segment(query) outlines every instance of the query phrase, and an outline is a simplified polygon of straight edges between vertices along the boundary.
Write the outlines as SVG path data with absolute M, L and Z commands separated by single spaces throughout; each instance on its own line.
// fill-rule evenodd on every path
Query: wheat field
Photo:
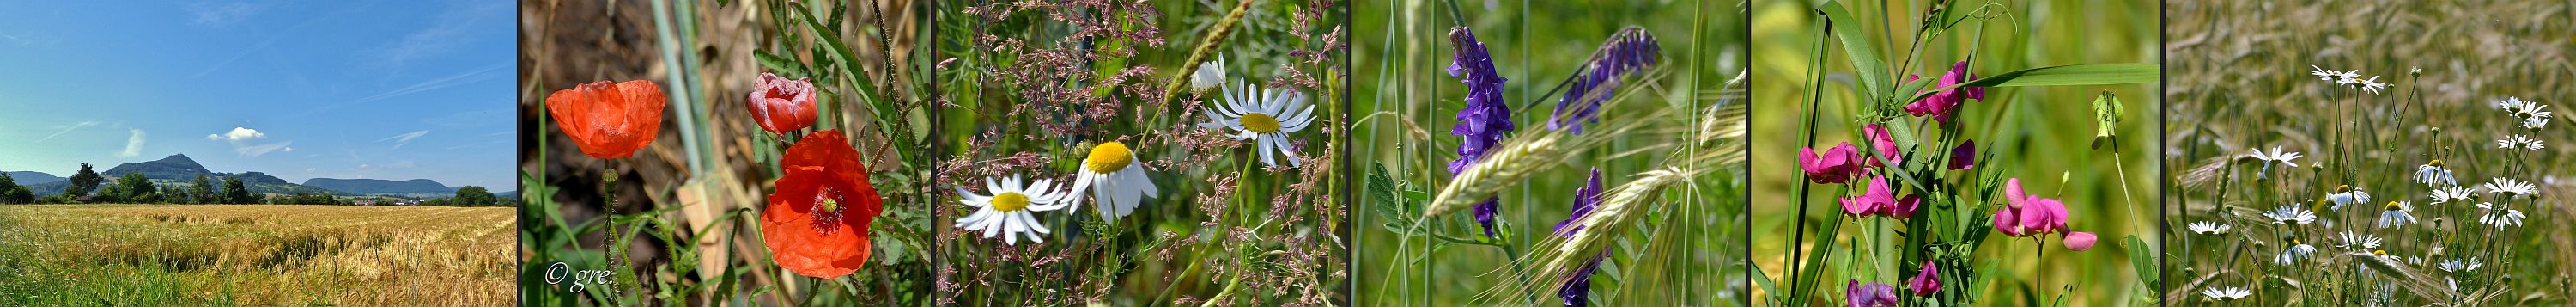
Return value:
M 515 208 L 332 206 L 298 205 L 0 205 L 0 306 L 118 305 L 261 306 L 286 305 L 511 305 Z

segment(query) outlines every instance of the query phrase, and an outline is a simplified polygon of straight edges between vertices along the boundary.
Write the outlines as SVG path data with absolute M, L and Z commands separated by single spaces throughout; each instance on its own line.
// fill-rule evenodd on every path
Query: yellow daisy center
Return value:
M 2297 239 L 2293 238 L 2288 241 L 2294 245 L 2302 245 L 2304 244 Z
M 2344 192 L 2348 192 L 2352 191 L 2352 187 L 2348 185 L 2340 185 L 2337 189 L 2338 193 Z
M 2442 160 L 2436 159 L 2434 159 L 2430 161 L 2428 165 L 2434 166 L 2435 167 L 2442 167 L 2444 166 Z
M 2388 203 L 2384 207 L 2386 211 L 2400 211 L 2402 208 L 2399 203 L 2393 201 Z
M 2373 250 L 2373 254 L 2377 256 L 2385 256 L 2388 254 L 2383 250 Z
M 1104 174 L 1118 171 L 1130 166 L 1134 159 L 1132 153 L 1127 146 L 1119 142 L 1104 142 L 1096 146 L 1091 150 L 1084 163 L 1091 172 Z
M 1022 194 L 1015 192 L 1006 192 L 993 196 L 989 202 L 990 207 L 995 210 L 1002 212 L 1015 212 L 1023 210 L 1030 205 L 1030 201 L 1028 197 Z
M 1270 115 L 1258 113 L 1247 113 L 1238 119 L 1245 129 L 1252 132 L 1265 134 L 1278 132 L 1281 127 L 1280 123 Z

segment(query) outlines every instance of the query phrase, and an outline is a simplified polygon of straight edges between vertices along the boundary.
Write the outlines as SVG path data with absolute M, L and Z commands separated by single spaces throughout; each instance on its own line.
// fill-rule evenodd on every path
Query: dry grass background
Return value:
M 332 206 L 296 205 L 26 205 L 0 207 L 0 302 L 15 306 L 79 304 L 134 305 L 244 305 L 267 306 L 296 304 L 367 305 L 505 305 L 513 303 L 514 208 Z
M 2395 181 L 2437 147 L 2420 145 L 2436 142 L 2467 144 L 2450 150 L 2493 151 L 2492 140 L 2521 130 L 2504 128 L 2508 120 L 2491 103 L 2513 95 L 2562 108 L 2576 97 L 2576 64 L 2569 63 L 2576 3 L 2525 1 L 2343 1 L 2331 2 L 2175 1 L 2164 5 L 2167 96 L 2178 102 L 2165 115 L 2166 232 L 2180 237 L 2185 222 L 2207 220 L 2220 207 L 2215 189 L 2244 183 L 2187 178 L 2193 168 L 2214 165 L 2213 159 L 2274 146 L 2309 154 L 2300 165 L 2359 163 L 2366 174 L 2362 185 L 2380 189 L 2381 199 L 2423 201 L 2422 187 Z M 2523 236 L 2493 236 L 2509 246 L 2535 246 L 2511 257 L 2518 265 L 2509 272 L 2522 291 L 2505 296 L 2525 304 L 2565 301 L 2576 288 L 2566 273 L 2576 261 L 2576 238 L 2566 237 L 2576 213 L 2561 196 L 2576 192 L 2576 181 L 2564 180 L 2571 138 L 2562 122 L 2530 136 L 2555 144 L 2533 155 L 2534 174 L 2506 174 L 2454 162 L 2460 184 L 2484 183 L 2496 175 L 2531 181 L 2540 186 L 2542 208 L 2516 204 L 2530 215 Z M 2309 73 L 2311 65 L 2328 69 L 2357 69 L 2396 85 L 2373 102 L 2334 101 Z M 2331 155 L 2329 131 L 2343 130 L 2333 115 L 2371 114 L 2377 120 L 2352 133 L 2377 136 L 2392 146 L 2371 145 L 2356 156 Z M 2188 283 L 2211 273 L 2216 265 L 2199 265 L 2186 253 L 2166 262 L 2170 289 L 2198 299 L 2197 287 Z M 2278 204 L 2244 204 L 2241 190 L 2228 196 L 2226 205 L 2266 210 Z M 2222 246 L 2188 246 L 2179 240 L 2168 242 L 2169 251 L 2208 250 Z M 2388 102 L 2418 96 L 2424 104 Z M 2420 81 L 2407 76 L 2413 68 L 2423 69 Z M 2238 277 L 2227 286 L 2253 284 Z M 2401 120 L 2389 120 L 2401 108 L 2406 113 Z

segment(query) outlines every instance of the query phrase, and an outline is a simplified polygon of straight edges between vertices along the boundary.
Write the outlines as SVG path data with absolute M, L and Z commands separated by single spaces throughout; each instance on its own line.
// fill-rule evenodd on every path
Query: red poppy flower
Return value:
M 810 81 L 803 79 L 787 79 L 763 72 L 749 98 L 750 108 L 760 126 L 766 131 L 777 134 L 782 134 L 811 126 L 816 119 L 815 88 Z
M 560 129 L 574 140 L 585 155 L 602 159 L 611 159 L 625 157 L 650 144 L 657 136 L 666 101 L 665 94 L 658 85 L 648 80 L 631 80 L 618 83 L 600 81 L 580 85 L 573 89 L 559 90 L 548 96 L 547 107 Z
M 882 210 L 882 200 L 867 180 L 867 169 L 858 159 L 859 155 L 838 130 L 824 130 L 810 135 L 787 150 L 781 162 L 786 174 L 778 180 L 761 218 L 765 244 L 779 265 L 801 275 L 822 278 L 835 278 L 848 275 L 864 265 L 869 256 L 870 244 L 869 226 Z

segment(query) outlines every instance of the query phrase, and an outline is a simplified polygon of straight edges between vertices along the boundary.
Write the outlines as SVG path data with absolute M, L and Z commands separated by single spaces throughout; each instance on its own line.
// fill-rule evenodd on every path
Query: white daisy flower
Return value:
M 2481 203 L 2476 206 L 2483 212 L 2478 219 L 2480 224 L 2493 226 L 2499 229 L 2521 225 L 2525 215 L 2517 210 L 2513 210 L 2499 205 L 2493 205 L 2489 203 Z
M 2542 117 L 2546 117 L 2549 111 L 2546 111 L 2546 105 L 2533 101 L 2528 101 L 2515 107 L 2505 109 L 2513 116 L 2519 118 Z
M 2296 152 L 2288 152 L 2279 147 L 2275 147 L 2268 153 L 2260 149 L 2255 149 L 2253 153 L 2248 154 L 2245 156 L 2263 161 L 2268 169 L 2270 163 L 2276 162 L 2287 165 L 2289 167 L 2298 167 L 2295 160 L 2304 156 L 2300 153 Z
M 2462 201 L 2472 199 L 2476 190 L 2466 187 L 2458 186 L 2453 186 L 2445 188 L 2432 190 L 2433 204 L 2440 204 L 2455 201 Z
M 2303 210 L 2294 205 L 2287 205 L 2276 208 L 2278 209 L 2264 214 L 2265 217 L 2272 218 L 2276 224 L 2288 225 L 2307 224 L 2313 223 L 2317 218 L 2315 214 L 2307 210 Z
M 2545 128 L 2550 119 L 2549 113 L 2544 111 L 2537 116 L 2526 119 L 2521 125 L 2524 129 L 2537 130 Z
M 2263 166 L 2257 173 L 2257 180 L 2267 180 L 2273 163 L 2280 163 L 2292 168 L 2298 167 L 2294 160 L 2302 157 L 2302 154 L 2297 152 L 2288 152 L 2279 147 L 2274 147 L 2271 152 L 2267 153 L 2261 149 L 2255 149 L 2253 153 L 2247 154 L 2246 157 L 2252 158 L 2261 161 Z
M 2476 258 L 2472 257 L 2468 261 L 2464 262 L 2457 259 L 2444 260 L 2436 267 L 2446 272 L 2466 272 L 2473 271 L 2482 265 Z
M 2411 204 L 2401 201 L 2392 201 L 2385 206 L 2382 217 L 2377 222 L 2378 228 L 2387 228 L 2395 226 L 2402 226 L 2413 223 L 2418 220 L 2407 211 L 2411 211 Z
M 2499 199 L 2508 200 L 2518 197 L 2525 197 L 2536 196 L 2537 192 L 2534 184 L 2506 178 L 2496 178 L 2491 182 L 2483 185 L 2483 188 L 2492 193 L 2500 194 Z
M 2359 86 L 2363 89 L 2373 94 L 2379 94 L 2379 90 L 2387 88 L 2390 84 L 2377 82 L 2375 80 L 2380 76 L 2372 76 L 2371 79 L 2364 80 L 2357 84 Z
M 1196 69 L 1191 76 L 1191 86 L 1196 90 L 1205 90 L 1217 87 L 1224 83 L 1226 77 L 1225 60 L 1223 56 L 1220 56 L 1213 61 L 1203 64 Z
M 2219 235 L 2228 233 L 2232 228 L 2231 226 L 2208 221 L 2192 222 L 2188 226 L 2189 230 L 2195 233 L 2207 235 Z
M 2349 231 L 2343 231 L 2338 236 L 2343 242 L 2335 246 L 2341 248 L 2361 250 L 2369 250 L 2379 248 L 2382 239 L 2377 237 L 2365 234 L 2361 234 Z
M 1157 198 L 1159 191 L 1147 175 L 1134 153 L 1125 144 L 1111 140 L 1095 146 L 1091 149 L 1082 164 L 1078 166 L 1080 170 L 1071 189 L 1074 195 L 1088 190 L 1096 203 L 1103 205 L 1096 210 L 1104 220 L 1114 220 L 1130 214 L 1146 198 Z M 1067 203 L 1078 203 L 1079 197 L 1067 197 L 1062 200 Z M 1077 204 L 1068 206 L 1068 210 L 1077 209 L 1081 206 Z
M 2532 102 L 2521 100 L 2517 97 L 2509 97 L 2505 100 L 2496 102 L 2495 106 L 2497 109 L 2509 111 L 2519 109 L 2526 105 L 2530 104 Z
M 2453 177 L 2451 171 L 2444 168 L 2442 161 L 2438 159 L 2434 159 L 2424 165 L 2420 165 L 2413 179 L 2430 187 L 2447 186 L 2455 186 L 2456 182 Z
M 2276 258 L 2276 263 L 2283 265 L 2287 265 L 2291 264 L 2295 261 L 2306 258 L 2315 253 L 2317 249 L 2310 245 L 2304 244 L 2296 239 L 2289 239 L 2290 244 L 2281 255 Z
M 2334 70 L 2328 70 L 2312 65 L 2312 70 L 2309 74 L 2316 76 L 2322 81 L 2333 81 L 2338 72 Z
M 2498 148 L 2503 149 L 2538 150 L 2546 147 L 2538 140 L 2532 139 L 2524 135 L 2517 134 L 2505 139 L 2497 139 Z
M 1050 211 L 1064 208 L 1063 200 L 1071 197 L 1073 193 L 1063 193 L 1055 190 L 1055 186 L 1051 179 L 1039 179 L 1033 183 L 1025 182 L 1021 175 L 1015 174 L 1008 179 L 996 182 L 993 178 L 986 178 L 988 195 L 975 194 L 964 187 L 956 187 L 961 203 L 978 207 L 977 211 L 965 217 L 957 219 L 954 226 L 963 231 L 981 231 L 984 238 L 1004 237 L 1006 244 L 1015 245 L 1018 238 L 1024 235 L 1035 243 L 1044 243 L 1041 234 L 1051 233 L 1032 213 L 1040 211 Z
M 1276 88 L 1263 90 L 1260 85 L 1253 85 L 1238 92 L 1235 84 L 1229 83 L 1226 89 L 1225 102 L 1214 107 L 1209 114 L 1211 121 L 1198 124 L 1201 128 L 1218 129 L 1232 129 L 1228 137 L 1238 140 L 1249 140 L 1256 144 L 1256 153 L 1267 166 L 1279 166 L 1278 156 L 1286 156 L 1288 167 L 1297 167 L 1299 163 L 1288 134 L 1302 130 L 1314 121 L 1313 106 L 1306 103 L 1307 97 L 1293 90 Z
M 2354 79 L 2359 77 L 2358 70 L 2346 70 L 2344 71 L 2337 72 L 2337 76 L 2343 79 Z
M 2359 188 L 2352 187 L 2348 185 L 2338 186 L 2338 193 L 2327 194 L 2327 198 L 2335 204 L 2328 209 L 2333 210 L 2338 210 L 2343 206 L 2354 204 L 2365 204 L 2370 202 L 2371 198 L 2370 194 Z
M 2251 292 L 2241 287 L 2226 287 L 2224 288 L 2216 288 L 2206 289 L 2202 294 L 2210 300 L 2217 301 L 2227 301 L 2240 300 L 2250 296 Z

